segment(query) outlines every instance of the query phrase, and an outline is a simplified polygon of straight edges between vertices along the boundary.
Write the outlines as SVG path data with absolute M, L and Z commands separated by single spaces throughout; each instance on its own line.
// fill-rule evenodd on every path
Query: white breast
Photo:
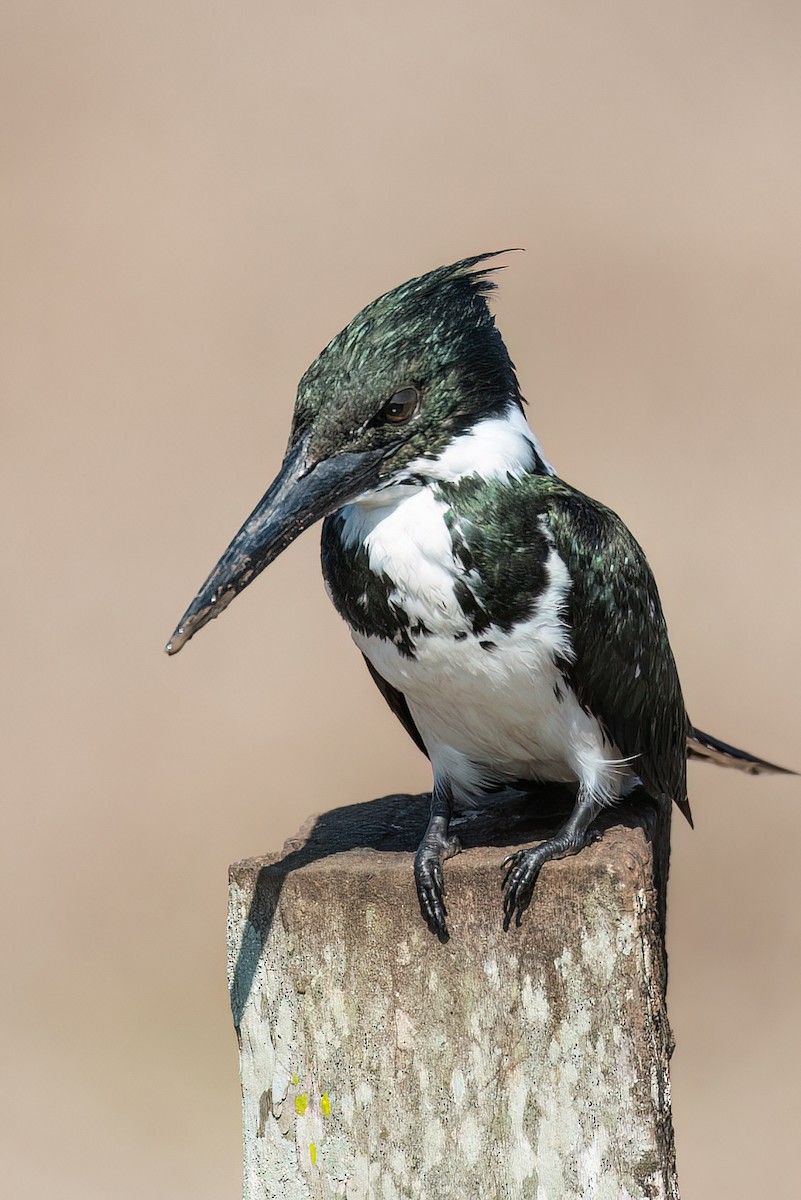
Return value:
M 391 641 L 351 631 L 355 641 L 382 677 L 404 694 L 432 761 L 435 775 L 448 778 L 460 807 L 477 803 L 487 785 L 523 779 L 582 782 L 604 800 L 614 799 L 630 774 L 615 748 L 605 742 L 599 723 L 582 709 L 554 661 L 571 657 L 570 641 L 559 615 L 571 582 L 565 564 L 552 546 L 547 564 L 549 582 L 530 617 L 507 632 L 493 626 L 476 636 L 454 595 L 454 580 L 465 577 L 464 568 L 453 558 L 451 538 L 443 517 L 448 508 L 431 487 L 389 490 L 344 509 L 344 539 L 364 545 L 372 568 L 395 583 L 391 599 L 429 632 L 413 636 L 415 656 L 409 659 Z
M 448 507 L 431 488 L 404 486 L 383 491 L 368 500 L 349 505 L 342 510 L 344 519 L 341 536 L 346 545 L 361 544 L 367 552 L 370 568 L 377 574 L 384 574 L 395 583 L 395 589 L 390 598 L 407 613 L 412 623 L 421 621 L 431 632 L 469 628 L 454 596 L 454 581 L 463 573 L 461 565 L 454 562 L 451 539 L 443 517 Z

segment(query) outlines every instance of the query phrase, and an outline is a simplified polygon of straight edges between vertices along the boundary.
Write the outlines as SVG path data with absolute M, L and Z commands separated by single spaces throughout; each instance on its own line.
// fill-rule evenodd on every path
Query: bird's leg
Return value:
M 444 860 L 458 853 L 462 849 L 458 838 L 449 835 L 449 824 L 452 813 L 452 798 L 449 784 L 435 779 L 432 796 L 429 822 L 424 836 L 415 855 L 414 870 L 417 892 L 422 914 L 432 932 L 443 942 L 448 939 L 442 866 Z
M 602 807 L 590 791 L 580 786 L 576 802 L 569 818 L 556 835 L 533 848 L 520 850 L 507 857 L 501 865 L 507 869 L 501 888 L 505 889 L 504 906 L 504 929 L 508 930 L 513 918 L 519 926 L 523 913 L 530 904 L 534 886 L 542 866 L 548 861 L 573 855 L 599 836 L 588 828 Z

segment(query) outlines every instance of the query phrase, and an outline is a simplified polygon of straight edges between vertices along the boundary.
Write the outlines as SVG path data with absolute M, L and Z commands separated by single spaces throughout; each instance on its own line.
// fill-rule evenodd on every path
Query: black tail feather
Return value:
M 732 746 L 692 726 L 687 741 L 687 759 L 697 759 L 715 763 L 722 766 L 738 769 L 752 775 L 769 774 L 781 774 L 796 775 L 796 772 L 759 758 Z
M 688 798 L 684 798 L 683 800 L 676 800 L 675 803 L 688 822 L 690 827 L 694 829 L 694 822 Z

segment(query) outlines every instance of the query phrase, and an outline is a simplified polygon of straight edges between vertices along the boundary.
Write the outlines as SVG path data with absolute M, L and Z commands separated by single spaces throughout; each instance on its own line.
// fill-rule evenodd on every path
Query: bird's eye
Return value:
M 396 392 L 384 405 L 380 411 L 379 416 L 382 421 L 396 425 L 409 421 L 417 410 L 419 403 L 419 392 L 413 387 L 405 387 Z

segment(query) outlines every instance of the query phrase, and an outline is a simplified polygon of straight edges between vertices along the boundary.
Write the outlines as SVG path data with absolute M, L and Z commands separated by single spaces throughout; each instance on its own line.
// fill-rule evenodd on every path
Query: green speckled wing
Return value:
M 621 520 L 610 510 L 554 479 L 544 514 L 556 547 L 572 578 L 567 618 L 571 627 L 575 658 L 564 671 L 581 704 L 598 718 L 624 757 L 637 756 L 633 765 L 649 794 L 672 798 L 691 820 L 686 795 L 686 747 L 689 724 L 655 581 L 643 551 Z

